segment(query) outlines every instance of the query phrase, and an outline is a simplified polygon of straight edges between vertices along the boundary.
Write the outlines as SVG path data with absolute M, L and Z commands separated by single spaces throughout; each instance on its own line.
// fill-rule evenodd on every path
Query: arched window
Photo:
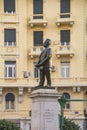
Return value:
M 64 94 L 63 92 L 63 98 L 68 99 L 70 99 L 70 94 L 69 94 L 65 92 Z M 66 102 L 65 109 L 70 109 L 70 102 Z
M 14 94 L 10 93 L 8 93 L 5 97 L 6 110 L 7 109 L 15 109 L 15 98 Z

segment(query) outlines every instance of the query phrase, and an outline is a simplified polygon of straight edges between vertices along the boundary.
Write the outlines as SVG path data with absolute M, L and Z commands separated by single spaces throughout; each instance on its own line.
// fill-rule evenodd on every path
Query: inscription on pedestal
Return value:
M 46 122 L 51 123 L 54 121 L 55 114 L 53 109 L 45 109 L 44 116 Z

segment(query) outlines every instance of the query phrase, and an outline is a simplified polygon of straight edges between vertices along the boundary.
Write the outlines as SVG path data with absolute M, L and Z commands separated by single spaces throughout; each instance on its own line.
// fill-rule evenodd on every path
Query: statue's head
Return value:
M 43 45 L 45 46 L 43 47 L 47 47 L 51 44 L 51 40 L 50 39 L 46 39 Z

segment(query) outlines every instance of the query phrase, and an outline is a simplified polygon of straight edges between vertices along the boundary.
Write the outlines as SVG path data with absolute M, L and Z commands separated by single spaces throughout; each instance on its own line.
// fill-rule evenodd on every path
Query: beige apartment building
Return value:
M 8 119 L 15 120 L 18 125 L 24 130 L 30 130 L 31 114 L 31 100 L 29 97 L 30 93 L 35 86 L 39 84 L 39 70 L 36 69 L 34 65 L 38 60 L 39 55 L 43 49 L 43 43 L 46 38 L 50 38 L 52 42 L 51 44 L 52 52 L 51 66 L 51 71 L 52 87 L 56 87 L 59 93 L 63 93 L 64 97 L 68 99 L 87 99 L 87 0 L 0 0 L 0 119 Z M 70 102 L 66 104 L 64 112 L 65 116 L 75 120 L 82 128 L 82 130 L 87 130 L 87 122 L 86 118 L 87 114 L 87 102 L 79 101 L 81 102 Z

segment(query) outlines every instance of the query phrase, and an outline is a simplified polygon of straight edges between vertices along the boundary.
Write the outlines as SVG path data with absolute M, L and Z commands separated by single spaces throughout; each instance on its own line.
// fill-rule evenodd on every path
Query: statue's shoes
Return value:
M 43 85 L 42 85 L 37 85 L 39 86 L 34 86 L 38 88 L 43 87 Z
M 51 87 L 51 85 L 47 84 L 49 85 L 44 86 L 47 87 Z

